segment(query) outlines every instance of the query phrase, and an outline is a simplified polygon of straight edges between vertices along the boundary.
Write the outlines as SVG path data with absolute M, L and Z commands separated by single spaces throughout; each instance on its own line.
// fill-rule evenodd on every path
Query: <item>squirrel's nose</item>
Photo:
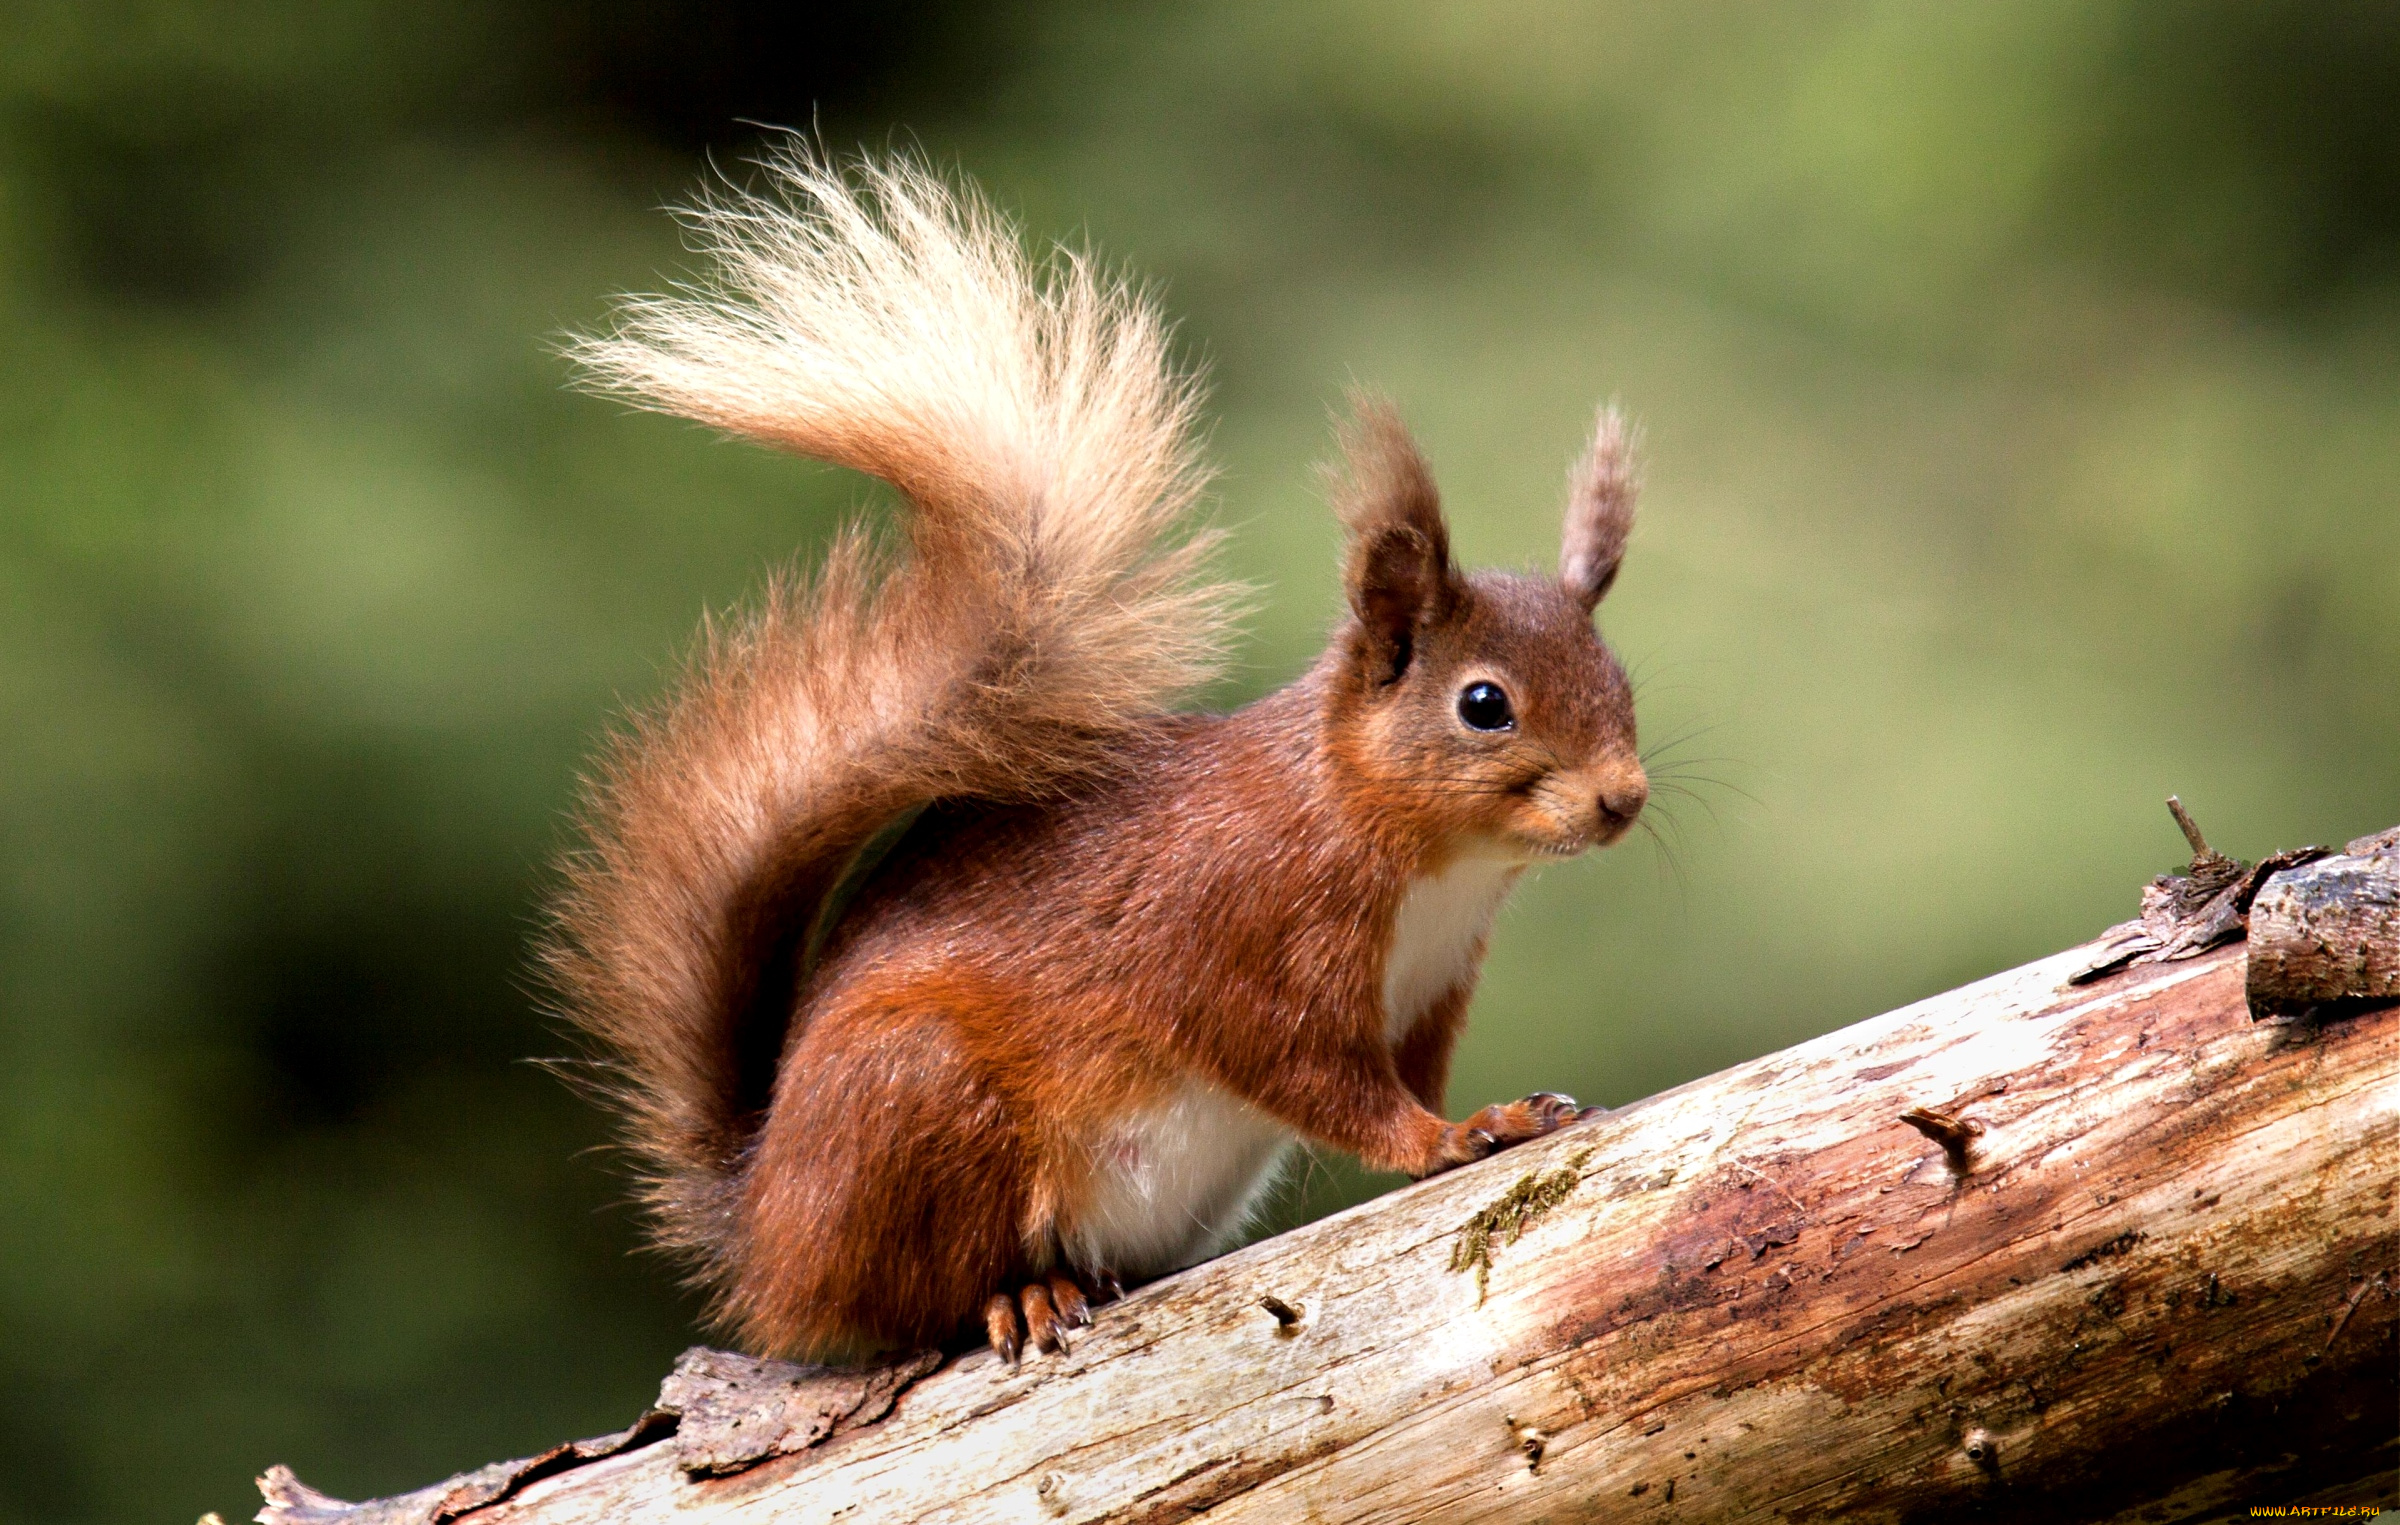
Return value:
M 1612 825 L 1629 825 L 1640 813 L 1648 799 L 1649 787 L 1645 772 L 1636 764 L 1627 764 L 1622 769 L 1601 778 L 1596 803 L 1605 820 Z

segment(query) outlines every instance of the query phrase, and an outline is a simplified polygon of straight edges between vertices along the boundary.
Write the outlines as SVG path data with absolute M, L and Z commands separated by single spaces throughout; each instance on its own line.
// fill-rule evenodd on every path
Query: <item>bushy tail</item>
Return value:
M 1170 366 L 1163 320 L 1141 296 L 1071 253 L 1035 263 L 990 204 L 908 161 L 840 168 L 797 150 L 766 163 L 766 192 L 723 191 L 687 215 L 714 272 L 681 295 L 630 300 L 609 332 L 569 346 L 593 386 L 651 407 L 884 478 L 910 500 L 902 545 L 885 545 L 853 527 L 810 580 L 778 582 L 748 619 L 708 630 L 679 692 L 616 739 L 586 790 L 587 848 L 569 862 L 545 956 L 572 1017 L 608 1050 L 663 1241 L 712 1263 L 732 1248 L 731 1185 L 768 1094 L 787 1028 L 801 948 L 830 891 L 878 828 L 936 797 L 1030 798 L 1061 790 L 1107 766 L 1114 742 L 1219 670 L 1237 589 L 1201 578 L 1208 537 L 1176 533 L 1205 481 L 1193 439 L 1196 388 Z

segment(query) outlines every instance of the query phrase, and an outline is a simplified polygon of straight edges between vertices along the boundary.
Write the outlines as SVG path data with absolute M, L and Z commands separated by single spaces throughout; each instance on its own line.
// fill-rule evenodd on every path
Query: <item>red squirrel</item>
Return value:
M 1636 498 L 1627 426 L 1608 408 L 1570 480 L 1557 576 L 1460 571 L 1427 464 L 1388 404 L 1358 401 L 1330 496 L 1346 532 L 1346 614 L 1323 656 L 1295 683 L 1228 715 L 1178 712 L 1177 699 L 1218 671 L 1242 590 L 1205 577 L 1211 537 L 1178 531 L 1202 489 L 1195 382 L 1170 363 L 1167 327 L 1149 299 L 1072 253 L 1036 262 L 989 202 L 909 161 L 840 166 L 797 152 L 767 163 L 767 192 L 726 192 L 687 215 L 714 273 L 679 296 L 629 300 L 610 329 L 569 346 L 595 386 L 653 408 L 884 479 L 908 502 L 895 538 L 851 527 L 811 577 L 778 581 L 748 618 L 710 627 L 678 691 L 625 728 L 597 766 L 544 953 L 567 1015 L 599 1042 L 662 1243 L 689 1256 L 722 1324 L 757 1351 L 847 1361 L 978 1331 L 1006 1358 L 1060 1348 L 1100 1294 L 1229 1248 L 1293 1141 L 1306 1139 L 1419 1178 L 1554 1130 L 1580 1111 L 1547 1092 L 1445 1121 L 1445 1081 L 1496 909 L 1525 867 L 1614 842 L 1647 801 L 1629 682 L 1591 620 L 1622 559 Z

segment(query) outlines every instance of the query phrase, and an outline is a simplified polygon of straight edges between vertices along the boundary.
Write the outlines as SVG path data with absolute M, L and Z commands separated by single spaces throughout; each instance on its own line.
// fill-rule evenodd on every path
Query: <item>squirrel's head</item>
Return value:
M 1460 572 L 1451 559 L 1448 533 L 1429 469 L 1396 413 L 1384 402 L 1362 398 L 1343 434 L 1345 470 L 1334 482 L 1332 498 L 1349 534 L 1345 580 L 1350 612 L 1331 656 L 1331 750 L 1392 810 L 1430 840 L 1461 845 L 1475 840 L 1522 857 L 1569 856 L 1613 841 L 1631 827 L 1648 798 L 1648 782 L 1637 753 L 1632 693 L 1624 670 L 1594 629 L 1592 613 L 1616 575 L 1632 520 L 1635 491 L 1629 430 L 1614 409 L 1602 409 L 1592 444 L 1571 475 L 1559 572 L 1555 577 Z

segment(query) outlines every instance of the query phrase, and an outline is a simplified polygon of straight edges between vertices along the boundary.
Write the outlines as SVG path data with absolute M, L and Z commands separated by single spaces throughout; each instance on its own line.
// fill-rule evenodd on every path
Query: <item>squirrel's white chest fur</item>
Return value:
M 1494 852 L 1472 852 L 1454 859 L 1442 872 L 1414 880 L 1397 910 L 1384 971 L 1383 992 L 1387 1038 L 1396 1045 L 1439 998 L 1465 978 L 1500 906 L 1524 866 L 1521 859 Z
M 1078 1204 L 1064 1249 L 1074 1264 L 1134 1277 L 1156 1276 L 1220 1253 L 1236 1241 L 1272 1182 L 1294 1136 L 1289 1129 L 1229 1092 L 1195 1079 L 1119 1124 L 1097 1150 L 1084 1201 Z M 1412 882 L 1394 916 L 1382 990 L 1388 1038 L 1396 1044 L 1432 1004 L 1464 979 L 1499 907 L 1524 865 L 1519 859 L 1488 853 L 1463 855 L 1441 872 Z

